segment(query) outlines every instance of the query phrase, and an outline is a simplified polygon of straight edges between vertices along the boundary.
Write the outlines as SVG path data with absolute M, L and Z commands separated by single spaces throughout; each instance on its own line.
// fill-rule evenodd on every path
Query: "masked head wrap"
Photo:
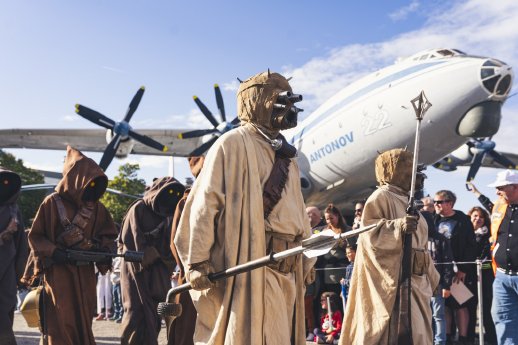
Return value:
M 14 203 L 17 201 L 20 191 L 22 182 L 20 176 L 13 172 L 0 167 L 0 206 Z
M 240 84 L 237 97 L 238 116 L 241 122 L 254 124 L 275 138 L 281 128 L 272 124 L 272 114 L 278 95 L 287 91 L 291 92 L 292 90 L 286 78 L 277 73 L 264 72 L 253 76 Z
M 375 167 L 376 179 L 380 185 L 387 184 L 398 186 L 407 192 L 410 191 L 412 176 L 412 169 L 413 153 L 402 149 L 392 149 L 382 153 L 376 158 Z
M 107 187 L 108 180 L 102 169 L 98 166 L 96 162 L 86 156 L 78 150 L 68 146 L 63 169 L 63 177 L 55 189 L 62 197 L 75 203 L 80 206 L 83 202 L 93 202 L 98 200 L 104 193 Z
M 177 204 L 182 197 L 185 190 L 185 187 L 173 177 L 165 177 L 154 179 L 153 184 L 145 194 L 143 198 L 145 204 L 153 210 L 157 214 L 164 217 L 169 217 L 173 215 Z

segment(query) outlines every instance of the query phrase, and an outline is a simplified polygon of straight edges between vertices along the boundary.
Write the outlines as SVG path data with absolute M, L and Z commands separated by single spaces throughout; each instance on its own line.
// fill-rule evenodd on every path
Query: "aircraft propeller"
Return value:
M 136 93 L 130 103 L 125 116 L 121 122 L 116 122 L 96 111 L 76 103 L 76 113 L 88 120 L 100 126 L 112 131 L 114 135 L 106 148 L 100 161 L 99 165 L 105 172 L 115 155 L 121 142 L 126 140 L 127 138 L 131 138 L 143 144 L 161 151 L 167 151 L 168 147 L 145 135 L 141 135 L 133 130 L 129 123 L 137 108 L 144 94 L 145 88 L 142 86 Z
M 501 165 L 506 168 L 513 169 L 517 166 L 508 158 L 494 150 L 496 143 L 489 138 L 484 140 L 480 139 L 472 139 L 466 143 L 473 154 L 473 157 L 467 177 L 467 183 L 473 180 L 480 167 L 485 156 L 487 154 L 497 163 Z
M 190 153 L 190 156 L 199 156 L 209 149 L 216 140 L 224 133 L 236 127 L 239 123 L 239 119 L 236 117 L 231 122 L 227 122 L 222 95 L 218 84 L 215 84 L 214 87 L 217 106 L 219 110 L 221 122 L 218 122 L 212 113 L 197 96 L 193 96 L 194 101 L 200 110 L 208 120 L 215 128 L 209 129 L 194 130 L 182 133 L 178 135 L 178 138 L 185 139 L 201 137 L 209 134 L 213 134 L 212 138 L 205 142 Z

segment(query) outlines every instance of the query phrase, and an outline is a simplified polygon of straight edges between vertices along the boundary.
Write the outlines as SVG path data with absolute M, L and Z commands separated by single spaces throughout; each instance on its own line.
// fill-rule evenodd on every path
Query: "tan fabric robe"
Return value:
M 383 222 L 376 229 L 360 235 L 358 241 L 358 247 L 349 295 L 339 345 L 351 344 L 358 345 L 391 344 L 389 337 L 389 323 L 394 306 L 400 273 L 404 235 L 400 230 L 395 228 L 394 220 L 405 216 L 408 197 L 401 188 L 390 185 L 382 185 L 368 199 L 365 205 L 362 218 L 363 227 L 381 221 Z M 430 300 L 432 293 L 439 281 L 439 275 L 430 259 L 428 273 L 421 276 L 413 274 L 411 280 L 411 310 L 413 343 L 417 345 L 432 344 L 431 313 Z M 417 232 L 412 236 L 412 248 L 426 249 L 428 234 L 426 221 L 420 216 Z
M 274 161 L 274 150 L 247 124 L 223 135 L 211 148 L 206 158 L 204 166 L 189 195 L 174 242 L 184 266 L 208 260 L 215 272 L 265 256 L 265 229 L 292 236 L 309 237 L 309 224 L 300 188 L 299 172 L 296 162 L 292 159 L 287 183 L 281 199 L 265 222 L 263 215 L 262 187 L 269 175 Z M 291 343 L 290 334 L 294 334 L 295 344 L 305 344 L 304 315 L 304 298 L 303 260 L 299 257 L 295 273 L 281 274 L 267 268 L 262 268 L 230 278 L 216 287 L 203 291 L 190 291 L 198 313 L 194 339 L 196 344 L 225 344 L 244 345 L 251 344 L 286 345 Z M 308 268 L 313 262 L 308 261 Z
M 92 328 L 92 321 L 96 308 L 96 278 L 93 264 L 80 266 L 68 264 L 54 264 L 42 271 L 41 263 L 50 257 L 57 246 L 57 238 L 64 230 L 59 217 L 56 204 L 52 196 L 48 196 L 42 203 L 37 213 L 29 233 L 29 241 L 36 263 L 35 274 L 43 273 L 45 285 L 45 314 L 49 345 L 95 344 Z M 63 177 L 56 189 L 63 202 L 68 219 L 73 219 L 75 214 L 82 204 L 82 194 L 87 185 L 97 177 L 105 175 L 97 164 L 92 160 L 82 155 L 79 151 L 69 148 L 63 172 Z M 101 202 L 96 202 L 90 219 L 84 231 L 85 239 L 92 239 L 101 248 L 115 251 L 115 240 L 117 236 L 117 229 L 108 211 Z

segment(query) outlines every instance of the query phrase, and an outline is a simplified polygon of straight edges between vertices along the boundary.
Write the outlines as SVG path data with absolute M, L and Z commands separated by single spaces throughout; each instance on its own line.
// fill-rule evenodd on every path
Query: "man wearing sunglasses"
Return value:
M 493 257 L 493 267 L 496 273 L 493 285 L 493 299 L 491 311 L 497 335 L 498 344 L 513 344 L 518 343 L 518 302 L 518 173 L 511 170 L 506 170 L 499 173 L 495 182 L 488 186 L 496 188 L 499 199 L 494 205 L 491 220 L 491 241 L 493 241 L 492 253 Z
M 434 205 L 436 213 L 435 220 L 435 224 L 439 233 L 446 237 L 450 242 L 454 262 L 466 262 L 475 260 L 475 244 L 476 242 L 473 227 L 469 217 L 462 212 L 453 208 L 456 201 L 456 197 L 454 193 L 448 190 L 441 190 L 436 193 L 434 199 Z M 459 330 L 459 342 L 463 344 L 468 342 L 468 333 L 469 317 L 468 304 L 475 302 L 473 298 L 460 305 L 452 295 L 446 299 L 446 329 L 447 339 L 451 338 L 453 312 L 455 312 L 456 323 Z M 453 278 L 453 282 L 463 282 L 476 295 L 476 274 L 474 265 L 466 265 L 458 264 L 458 270 Z
M 355 217 L 353 223 L 353 227 L 352 225 L 353 230 L 356 229 L 360 228 L 361 224 L 361 219 L 363 211 L 364 206 L 364 202 L 357 202 L 355 206 L 354 215 Z

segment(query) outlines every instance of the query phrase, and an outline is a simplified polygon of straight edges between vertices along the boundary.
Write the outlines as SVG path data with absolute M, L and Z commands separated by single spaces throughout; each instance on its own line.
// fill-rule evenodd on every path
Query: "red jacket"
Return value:
M 331 334 L 336 338 L 340 336 L 342 324 L 342 316 L 341 311 L 337 310 L 332 315 L 332 331 L 329 331 L 328 322 L 328 315 L 326 312 L 321 318 L 321 329 L 322 333 L 329 334 Z

